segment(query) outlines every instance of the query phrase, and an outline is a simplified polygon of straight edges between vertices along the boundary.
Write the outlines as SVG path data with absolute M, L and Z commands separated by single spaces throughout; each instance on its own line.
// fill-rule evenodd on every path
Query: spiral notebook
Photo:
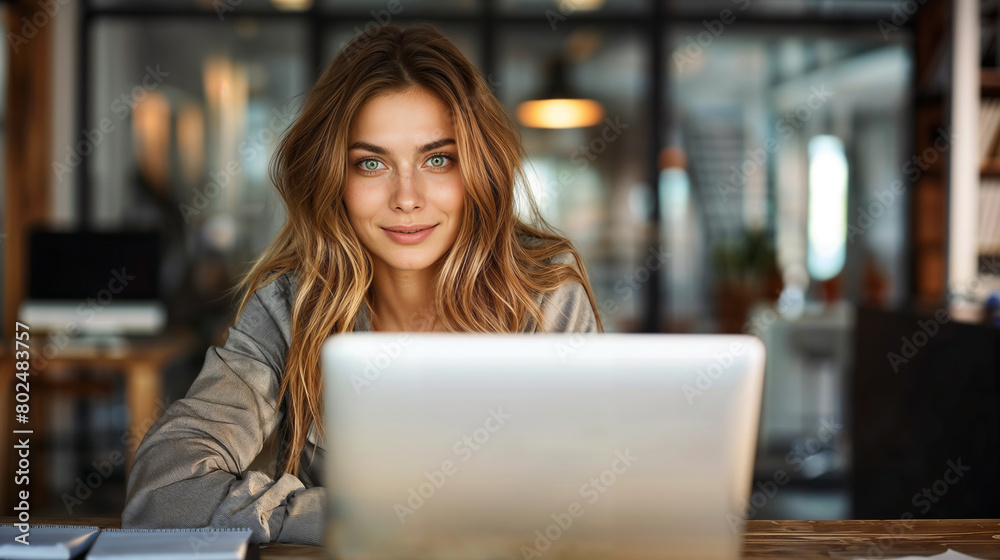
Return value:
M 0 559 L 21 560 L 67 560 L 80 556 L 91 546 L 99 532 L 98 527 L 86 526 L 30 526 L 28 531 L 23 532 L 14 525 L 1 525 L 0 530 Z
M 189 559 L 208 560 L 242 560 L 246 557 L 248 542 L 253 532 L 247 528 L 201 528 L 199 529 L 108 529 L 101 531 L 91 550 L 87 556 L 87 560 L 119 560 L 127 558 L 146 560 L 185 560 Z

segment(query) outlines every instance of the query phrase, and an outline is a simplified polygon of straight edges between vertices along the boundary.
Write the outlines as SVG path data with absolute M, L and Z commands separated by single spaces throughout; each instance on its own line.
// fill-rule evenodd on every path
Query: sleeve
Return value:
M 223 347 L 212 346 L 207 353 L 205 364 L 185 397 L 171 404 L 146 433 L 134 457 L 128 482 L 126 504 L 121 516 L 123 528 L 250 527 L 253 531 L 251 543 L 275 541 L 322 545 L 325 500 L 322 486 L 306 488 L 299 479 L 286 473 L 276 480 L 259 471 L 245 471 L 261 450 L 267 437 L 276 429 L 280 418 L 276 402 L 281 374 L 290 338 L 290 290 L 286 275 L 257 290 L 246 305 Z
M 591 305 L 583 284 L 579 281 L 574 281 L 562 285 L 554 291 L 542 295 L 541 304 L 543 315 L 543 331 L 550 333 L 590 333 L 597 332 L 597 327 L 595 311 Z M 552 263 L 570 264 L 577 268 L 575 259 L 571 253 L 564 252 L 552 258 Z

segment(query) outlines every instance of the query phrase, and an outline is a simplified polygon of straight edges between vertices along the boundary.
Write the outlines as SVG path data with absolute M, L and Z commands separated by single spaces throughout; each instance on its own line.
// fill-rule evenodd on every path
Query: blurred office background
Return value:
M 954 0 L 66 0 L 1 2 L 6 47 L 0 50 L 0 150 L 2 334 L 8 342 L 23 304 L 55 297 L 38 291 L 37 278 L 75 274 L 65 259 L 104 262 L 94 243 L 133 248 L 146 257 L 147 284 L 131 294 L 150 320 L 125 337 L 58 340 L 32 384 L 33 422 L 42 436 L 35 513 L 118 515 L 124 503 L 125 456 L 163 406 L 182 397 L 200 369 L 208 346 L 223 343 L 236 303 L 225 294 L 281 226 L 284 212 L 266 173 L 269 159 L 305 92 L 345 42 L 370 26 L 424 20 L 437 24 L 479 68 L 511 115 L 518 117 L 531 171 L 529 184 L 547 219 L 572 239 L 584 258 L 608 332 L 746 333 L 761 337 L 769 351 L 755 478 L 765 487 L 782 471 L 790 478 L 776 494 L 751 502 L 750 518 L 806 519 L 899 516 L 910 508 L 922 516 L 986 516 L 958 498 L 937 501 L 927 512 L 908 504 L 926 474 L 946 468 L 920 451 L 961 431 L 953 411 L 971 408 L 983 415 L 961 419 L 982 428 L 971 444 L 980 454 L 981 496 L 996 496 L 997 464 L 997 359 L 988 300 L 998 287 L 996 175 L 992 95 L 1000 95 L 997 2 Z M 527 111 L 561 84 L 584 104 L 575 123 Z M 931 419 L 918 420 L 929 398 L 952 390 L 957 396 Z M 920 331 L 926 338 L 914 358 L 904 346 Z M 930 316 L 939 330 L 920 330 Z M 69 237 L 86 242 L 70 250 Z

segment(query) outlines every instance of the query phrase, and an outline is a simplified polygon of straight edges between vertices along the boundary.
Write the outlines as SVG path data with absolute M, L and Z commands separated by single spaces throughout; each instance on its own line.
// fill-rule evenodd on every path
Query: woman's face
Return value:
M 347 214 L 355 231 L 376 262 L 401 271 L 423 270 L 437 262 L 454 244 L 459 229 L 464 198 L 464 188 L 458 164 L 455 136 L 446 106 L 437 97 L 425 90 L 415 88 L 404 91 L 380 95 L 365 102 L 355 119 L 349 135 L 348 168 L 344 197 Z

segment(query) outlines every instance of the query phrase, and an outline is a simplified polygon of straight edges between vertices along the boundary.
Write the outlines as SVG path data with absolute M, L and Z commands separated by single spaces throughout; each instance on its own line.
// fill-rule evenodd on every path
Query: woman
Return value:
M 520 163 L 524 155 L 517 130 L 472 64 L 432 26 L 417 25 L 404 29 L 389 25 L 355 38 L 337 56 L 307 96 L 302 113 L 283 138 L 272 163 L 272 177 L 287 207 L 287 224 L 237 287 L 245 294 L 224 348 L 211 347 L 202 370 L 185 398 L 172 404 L 146 435 L 135 456 L 122 520 L 125 527 L 244 526 L 254 528 L 253 540 L 322 544 L 324 491 L 319 477 L 324 458 L 319 363 L 320 346 L 330 335 L 352 331 L 603 332 L 584 267 L 571 244 L 544 223 L 530 199 L 526 200 L 534 225 L 524 223 L 515 215 L 515 185 L 524 185 Z M 261 452 L 268 441 L 277 441 L 278 453 Z

